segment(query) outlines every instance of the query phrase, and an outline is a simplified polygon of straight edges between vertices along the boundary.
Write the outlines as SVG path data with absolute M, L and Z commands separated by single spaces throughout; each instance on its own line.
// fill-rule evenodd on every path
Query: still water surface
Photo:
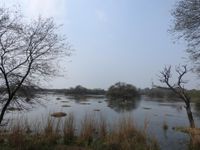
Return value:
M 35 107 L 26 112 L 22 111 L 18 112 L 14 111 L 8 113 L 7 117 L 12 118 L 17 118 L 21 117 L 26 118 L 30 121 L 29 122 L 37 120 L 46 120 L 51 113 L 60 111 L 64 112 L 68 114 L 72 113 L 78 121 L 84 118 L 85 114 L 92 114 L 104 116 L 110 123 L 114 122 L 121 117 L 125 116 L 129 116 L 133 117 L 137 127 L 143 129 L 145 122 L 148 122 L 148 133 L 150 137 L 156 138 L 162 150 L 187 150 L 187 143 L 189 142 L 189 138 L 187 134 L 175 131 L 171 128 L 179 126 L 188 126 L 189 124 L 186 112 L 184 108 L 184 103 L 176 100 L 166 100 L 154 98 L 151 98 L 143 96 L 137 100 L 131 103 L 118 103 L 114 101 L 108 101 L 104 96 L 98 97 L 92 97 L 81 99 L 60 94 L 54 94 L 50 93 L 45 95 L 40 95 L 41 102 L 45 105 L 37 104 L 33 106 Z M 200 127 L 200 108 L 198 105 L 192 104 L 192 110 L 194 114 L 195 121 L 198 127 Z M 163 130 L 163 125 L 164 121 L 169 126 L 168 130 Z M 63 107 L 63 105 L 67 105 L 67 107 Z

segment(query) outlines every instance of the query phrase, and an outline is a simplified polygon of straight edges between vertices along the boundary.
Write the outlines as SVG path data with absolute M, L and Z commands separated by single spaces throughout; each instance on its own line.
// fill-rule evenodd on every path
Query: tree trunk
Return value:
M 191 109 L 190 104 L 187 104 L 186 107 L 186 109 L 189 121 L 190 125 L 191 128 L 195 128 L 195 124 L 192 113 Z
M 9 98 L 6 103 L 3 107 L 1 111 L 0 118 L 0 125 L 2 125 L 2 120 L 3 122 L 4 115 L 10 103 L 11 99 Z

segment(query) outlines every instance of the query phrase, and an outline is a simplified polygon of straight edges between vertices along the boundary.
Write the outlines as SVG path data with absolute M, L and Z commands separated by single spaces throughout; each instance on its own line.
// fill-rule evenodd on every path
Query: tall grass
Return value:
M 8 132 L 0 132 L 0 137 L 2 136 L 5 138 L 0 143 L 0 147 L 3 149 L 35 150 L 56 149 L 56 147 L 64 146 L 63 150 L 64 149 L 69 149 L 73 147 L 80 148 L 95 150 L 131 150 L 135 149 L 140 150 L 155 150 L 159 149 L 157 143 L 148 137 L 144 131 L 137 129 L 133 120 L 131 117 L 124 117 L 112 124 L 108 124 L 106 119 L 103 116 L 99 117 L 90 114 L 85 116 L 81 121 L 79 130 L 77 128 L 75 118 L 73 114 L 69 114 L 65 119 L 63 123 L 61 120 L 53 119 L 48 119 L 44 125 L 43 123 L 43 128 L 39 128 L 40 132 L 35 132 L 35 129 L 30 132 L 30 127 L 28 124 L 21 121 L 12 126 Z M 28 128 L 29 132 L 26 132 Z
M 84 118 L 81 122 L 81 125 L 79 139 L 81 144 L 84 143 L 82 144 L 90 145 L 94 138 L 95 138 L 95 134 L 98 132 L 97 129 L 97 123 L 93 115 L 89 114 L 90 115 L 86 114 Z
M 121 118 L 116 124 L 112 131 L 107 137 L 108 138 L 107 141 L 108 146 L 112 149 L 127 150 L 135 149 L 144 150 L 148 149 L 149 150 L 151 149 L 154 150 L 158 149 L 158 145 L 152 140 L 147 137 L 146 132 L 145 130 L 138 130 L 135 125 L 132 118 L 131 117 L 127 117 L 125 118 Z
M 188 134 L 189 134 L 191 138 L 190 139 L 189 150 L 199 150 L 200 148 L 200 129 L 195 128 L 197 129 L 187 128 L 189 129 L 185 129 Z
M 180 127 L 176 127 L 175 130 L 180 132 L 187 133 L 190 137 L 190 142 L 188 144 L 188 150 L 199 150 L 200 148 L 200 128 L 196 128 Z
M 64 144 L 73 144 L 75 139 L 75 129 L 76 131 L 75 126 L 75 122 L 73 114 L 69 114 L 68 118 L 66 119 L 65 119 L 64 123 L 63 132 L 63 136 Z

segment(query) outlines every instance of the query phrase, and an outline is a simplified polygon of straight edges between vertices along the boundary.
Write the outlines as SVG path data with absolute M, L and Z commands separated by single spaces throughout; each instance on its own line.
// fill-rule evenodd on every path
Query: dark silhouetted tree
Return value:
M 168 88 L 174 92 L 178 97 L 184 101 L 186 110 L 187 111 L 187 115 L 190 123 L 190 125 L 193 129 L 195 127 L 195 123 L 193 118 L 193 114 L 192 113 L 190 104 L 191 100 L 190 96 L 188 95 L 187 91 L 184 87 L 186 81 L 183 80 L 183 77 L 188 71 L 186 66 L 178 67 L 177 66 L 176 71 L 178 75 L 177 83 L 174 84 L 170 83 L 170 79 L 172 78 L 171 70 L 171 66 L 167 67 L 165 67 L 163 71 L 161 71 L 160 81 L 163 83 L 164 83 L 168 86 L 166 87 L 159 87 L 162 88 Z
M 27 86 L 32 85 L 38 81 L 42 79 L 46 79 L 48 77 L 52 77 L 56 75 L 58 70 L 57 58 L 68 56 L 70 48 L 64 36 L 58 34 L 58 28 L 54 22 L 52 18 L 42 19 L 40 16 L 38 19 L 31 22 L 27 23 L 18 10 L 13 11 L 7 10 L 9 9 L 0 8 L 0 78 L 1 84 L 4 86 L 5 92 L 1 93 L 0 106 L 0 123 L 1 125 L 7 108 L 11 105 L 15 105 L 18 107 L 23 107 L 21 99 L 16 97 L 18 92 L 22 86 Z

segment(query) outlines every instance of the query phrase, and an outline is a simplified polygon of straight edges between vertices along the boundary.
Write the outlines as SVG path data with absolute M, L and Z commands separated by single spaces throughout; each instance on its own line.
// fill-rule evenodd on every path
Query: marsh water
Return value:
M 30 110 L 26 111 L 10 111 L 5 117 L 12 118 L 21 118 L 19 117 L 27 118 L 29 122 L 37 120 L 44 120 L 49 117 L 51 113 L 56 112 L 64 112 L 68 114 L 72 112 L 77 120 L 81 120 L 88 113 L 105 117 L 110 123 L 115 121 L 124 116 L 130 116 L 134 118 L 135 123 L 137 127 L 143 129 L 145 124 L 149 125 L 148 126 L 147 131 L 149 136 L 157 140 L 162 150 L 187 150 L 187 144 L 189 141 L 189 137 L 187 134 L 180 132 L 174 130 L 174 127 L 185 127 L 189 125 L 186 112 L 184 108 L 184 103 L 175 99 L 166 99 L 152 98 L 143 96 L 131 102 L 125 102 L 121 103 L 117 101 L 109 101 L 106 97 L 102 96 L 95 97 L 91 96 L 83 98 L 77 97 L 68 96 L 61 94 L 50 93 L 48 94 L 40 94 L 40 100 L 41 104 L 34 104 Z M 192 109 L 197 126 L 200 127 L 200 108 L 197 104 L 192 104 Z M 164 130 L 162 126 L 167 123 L 168 129 Z

